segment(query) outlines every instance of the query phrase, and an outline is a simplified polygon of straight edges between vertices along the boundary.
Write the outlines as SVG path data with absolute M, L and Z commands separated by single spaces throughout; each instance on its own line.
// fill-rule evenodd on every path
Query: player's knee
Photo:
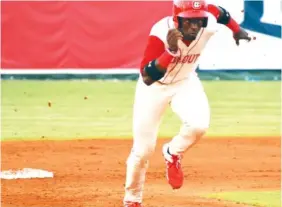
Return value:
M 155 146 L 150 144 L 149 144 L 147 145 L 146 145 L 142 147 L 141 147 L 139 151 L 140 151 L 140 156 L 143 158 L 141 159 L 147 160 L 151 157 L 154 152 L 155 148 Z
M 193 136 L 198 139 L 202 137 L 207 131 L 209 127 L 208 125 L 204 124 L 192 123 L 184 122 L 180 132 L 182 136 L 189 137 Z
M 153 130 L 144 130 L 144 128 L 139 127 L 134 130 L 134 143 L 133 148 L 135 155 L 136 156 L 140 158 L 138 159 L 144 160 L 148 160 L 154 152 L 156 143 L 156 139 L 155 136 L 156 136 Z
M 144 146 L 144 144 L 141 146 L 135 146 L 132 151 L 137 158 L 144 161 L 144 160 L 148 160 L 152 155 L 154 153 L 155 147 L 153 144 L 145 144 Z
M 193 130 L 194 133 L 197 139 L 198 137 L 198 139 L 202 138 L 207 131 L 208 128 L 206 127 L 195 127 Z

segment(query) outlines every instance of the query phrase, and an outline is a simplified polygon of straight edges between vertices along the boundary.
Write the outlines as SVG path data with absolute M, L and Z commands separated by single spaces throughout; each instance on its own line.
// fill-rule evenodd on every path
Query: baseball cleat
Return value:
M 128 201 L 124 203 L 124 207 L 142 207 L 141 204 L 142 203 L 134 202 L 130 202 Z
M 168 145 L 164 145 L 163 150 L 163 155 L 165 159 L 166 165 L 166 177 L 169 183 L 173 189 L 177 189 L 181 188 L 183 184 L 184 178 L 183 172 L 181 166 L 181 156 L 177 155 L 170 155 L 168 152 Z

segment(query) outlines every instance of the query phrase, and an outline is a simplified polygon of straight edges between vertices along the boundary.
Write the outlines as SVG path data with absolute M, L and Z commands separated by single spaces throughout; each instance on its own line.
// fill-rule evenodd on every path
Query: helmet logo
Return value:
M 200 9 L 201 7 L 201 2 L 199 1 L 194 1 L 192 5 L 193 9 Z

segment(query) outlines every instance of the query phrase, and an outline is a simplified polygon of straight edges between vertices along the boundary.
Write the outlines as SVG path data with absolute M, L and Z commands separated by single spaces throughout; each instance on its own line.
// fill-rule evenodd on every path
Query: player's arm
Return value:
M 177 30 L 173 29 L 168 32 L 167 39 L 169 47 L 170 48 L 165 48 L 165 46 L 162 40 L 156 36 L 149 36 L 148 42 L 145 51 L 143 59 L 141 63 L 140 72 L 142 76 L 143 80 L 146 85 L 150 85 L 159 80 L 165 75 L 168 66 L 171 62 L 174 57 L 178 55 L 178 48 L 177 41 L 182 38 L 182 34 Z
M 242 28 L 240 26 L 231 16 L 229 12 L 227 10 L 220 6 L 212 5 L 214 4 L 209 4 L 208 7 L 208 12 L 209 12 L 214 16 L 216 17 L 217 21 L 217 23 L 222 24 L 229 28 L 233 33 L 233 36 L 235 40 L 237 45 L 239 45 L 239 40 L 243 39 L 246 40 L 250 41 L 251 39 L 248 35 L 248 33 Z

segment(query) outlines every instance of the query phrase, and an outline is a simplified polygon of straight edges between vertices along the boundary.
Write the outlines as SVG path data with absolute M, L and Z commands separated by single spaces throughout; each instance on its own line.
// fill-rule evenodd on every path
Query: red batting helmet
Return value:
M 207 3 L 204 1 L 206 0 L 173 0 L 173 19 L 176 25 L 177 28 L 182 18 L 188 19 L 191 18 L 202 18 L 204 21 L 203 27 L 205 27 L 207 26 L 208 18 L 207 7 Z

